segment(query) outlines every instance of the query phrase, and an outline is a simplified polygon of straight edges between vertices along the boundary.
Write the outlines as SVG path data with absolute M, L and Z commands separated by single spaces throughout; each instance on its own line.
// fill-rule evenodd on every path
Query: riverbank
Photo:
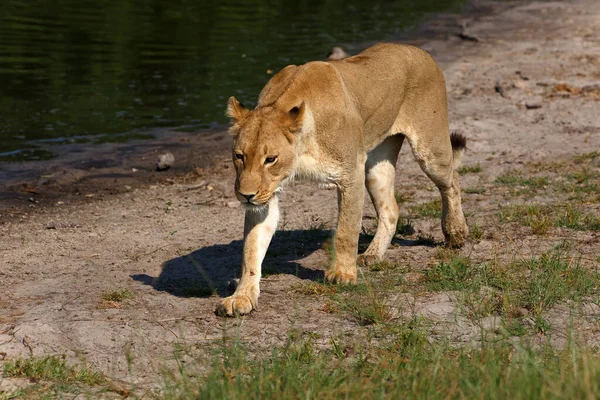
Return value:
M 165 135 L 165 142 L 146 142 L 148 147 L 105 145 L 103 152 L 110 163 L 103 164 L 73 155 L 73 164 L 66 169 L 58 164 L 35 172 L 33 179 L 19 178 L 4 189 L 13 198 L 0 219 L 0 291 L 0 362 L 44 354 L 65 354 L 69 363 L 84 362 L 129 389 L 161 386 L 162 368 L 175 368 L 174 351 L 193 371 L 207 371 L 216 343 L 237 336 L 256 358 L 269 355 L 273 347 L 285 344 L 291 331 L 313 339 L 315 349 L 329 349 L 340 337 L 351 338 L 353 349 L 378 338 L 379 328 L 416 317 L 427 321 L 428 341 L 446 340 L 456 346 L 477 343 L 483 333 L 500 336 L 504 326 L 519 326 L 505 334 L 512 340 L 525 338 L 562 347 L 567 341 L 565 326 L 571 322 L 586 345 L 600 345 L 598 326 L 597 288 L 577 298 L 580 307 L 573 311 L 574 296 L 564 295 L 553 302 L 497 304 L 512 287 L 487 285 L 474 295 L 463 286 L 434 286 L 436 266 L 467 260 L 470 266 L 491 265 L 511 273 L 518 263 L 536 260 L 552 251 L 594 273 L 600 266 L 600 154 L 600 72 L 600 11 L 593 0 L 555 2 L 475 3 L 496 10 L 468 20 L 461 39 L 450 25 L 464 17 L 440 17 L 423 25 L 429 39 L 412 41 L 431 53 L 443 68 L 447 80 L 451 131 L 466 135 L 468 142 L 461 179 L 465 212 L 474 237 L 463 249 L 453 252 L 438 246 L 442 238 L 437 207 L 437 191 L 415 162 L 407 146 L 401 152 L 396 183 L 405 223 L 388 253 L 389 271 L 363 270 L 357 292 L 340 292 L 318 282 L 328 261 L 328 240 L 337 216 L 335 191 L 298 183 L 281 194 L 281 223 L 265 262 L 259 310 L 242 319 L 221 319 L 212 314 L 218 297 L 228 294 L 228 282 L 235 277 L 240 262 L 243 214 L 234 197 L 228 134 L 221 129 L 201 135 Z M 176 165 L 171 172 L 153 172 L 155 157 L 166 149 L 175 153 Z M 380 307 L 369 323 L 356 312 L 372 305 L 374 286 Z M 0 391 L 32 384 L 25 378 L 5 378 Z M 374 209 L 366 202 L 364 231 L 371 234 L 375 223 Z M 489 302 L 489 309 L 473 312 L 473 305 Z M 556 288 L 542 281 L 542 292 L 556 292 Z M 516 275 L 527 281 L 538 275 Z M 440 270 L 444 281 L 454 279 Z

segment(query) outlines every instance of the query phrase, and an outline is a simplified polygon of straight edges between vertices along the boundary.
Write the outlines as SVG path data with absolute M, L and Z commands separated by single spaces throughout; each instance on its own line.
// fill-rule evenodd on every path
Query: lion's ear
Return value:
M 244 120 L 248 115 L 251 112 L 246 108 L 232 95 L 229 99 L 226 113 L 228 117 L 232 119 L 233 122 L 238 122 Z
M 306 108 L 304 101 L 301 104 L 292 108 L 288 111 L 288 114 L 295 124 L 293 128 L 297 130 L 301 129 L 304 121 L 305 110 Z

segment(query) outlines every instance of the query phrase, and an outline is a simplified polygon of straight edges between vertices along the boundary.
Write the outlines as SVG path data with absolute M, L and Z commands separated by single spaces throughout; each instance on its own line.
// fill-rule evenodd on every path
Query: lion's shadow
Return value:
M 231 282 L 240 275 L 240 267 L 242 259 L 243 240 L 235 240 L 228 244 L 218 244 L 205 247 L 163 263 L 161 273 L 156 278 L 145 274 L 136 274 L 131 276 L 133 280 L 149 285 L 159 291 L 164 291 L 179 297 L 206 297 L 215 294 L 224 297 L 231 293 Z M 307 268 L 295 261 L 306 257 L 319 249 L 332 247 L 324 243 L 332 239 L 333 231 L 318 229 L 308 230 L 299 230 L 277 231 L 272 240 L 262 266 L 262 272 L 263 276 L 271 274 L 289 274 L 294 275 L 302 279 L 317 280 L 323 279 L 325 271 Z M 429 243 L 418 240 L 406 240 L 394 238 L 393 242 L 401 246 L 435 246 L 435 243 Z M 359 246 L 364 248 L 372 239 L 371 235 L 360 234 Z
M 243 246 L 243 240 L 235 240 L 228 244 L 218 244 L 205 247 L 179 257 L 164 262 L 159 276 L 153 277 L 146 274 L 131 275 L 134 280 L 150 286 L 159 291 L 164 291 L 179 297 L 205 297 L 216 293 L 222 297 L 231 294 L 230 282 L 239 277 Z M 316 229 L 314 230 L 301 230 L 279 231 L 273 237 L 262 267 L 263 276 L 270 274 L 291 274 L 303 279 L 315 280 L 322 279 L 324 274 L 324 270 L 315 270 L 304 267 L 295 261 L 305 257 L 323 247 L 323 243 L 332 237 L 332 231 Z

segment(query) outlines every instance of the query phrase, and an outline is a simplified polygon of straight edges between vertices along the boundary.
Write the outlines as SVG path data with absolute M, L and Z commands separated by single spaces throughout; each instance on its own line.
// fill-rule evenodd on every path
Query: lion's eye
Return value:
M 236 159 L 241 160 L 243 160 L 244 156 L 242 155 L 244 154 L 238 153 L 235 154 Z
M 270 156 L 265 159 L 265 164 L 270 164 L 274 163 L 277 159 L 277 156 Z

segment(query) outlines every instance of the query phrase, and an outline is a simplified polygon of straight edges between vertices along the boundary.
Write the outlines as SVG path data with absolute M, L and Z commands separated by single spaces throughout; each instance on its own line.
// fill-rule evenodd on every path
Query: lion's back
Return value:
M 258 106 L 264 106 L 275 105 L 284 110 L 298 105 L 297 102 L 308 101 L 314 106 L 324 106 L 340 99 L 344 92 L 338 71 L 329 62 L 317 61 L 312 61 L 300 66 L 290 65 L 284 68 L 272 78 L 264 87 L 259 96 Z

